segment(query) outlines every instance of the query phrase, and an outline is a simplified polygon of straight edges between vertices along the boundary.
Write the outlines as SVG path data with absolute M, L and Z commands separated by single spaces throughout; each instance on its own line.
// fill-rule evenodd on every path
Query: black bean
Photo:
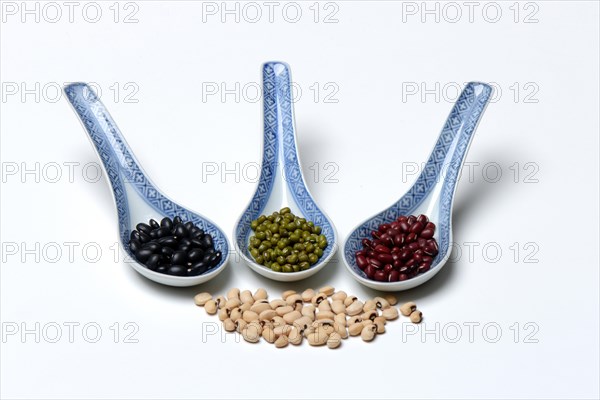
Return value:
M 194 223 L 191 221 L 189 221 L 184 224 L 185 228 L 189 231 L 193 228 L 194 228 Z
M 202 238 L 201 243 L 202 241 L 202 248 L 204 249 L 208 249 L 213 247 L 214 245 L 213 240 L 211 235 L 206 235 Z
M 171 235 L 171 229 L 164 227 L 162 227 L 156 230 L 158 238 L 160 238 Z
M 160 265 L 156 268 L 156 272 L 162 273 L 165 274 L 168 272 L 169 265 L 166 265 L 162 264 L 164 265 Z
M 161 249 L 161 245 L 159 243 L 155 242 L 150 242 L 145 244 L 144 244 L 142 248 L 145 249 L 152 251 L 152 253 L 155 253 Z
M 150 227 L 154 229 L 158 229 L 160 226 L 156 220 L 152 219 L 150 219 L 149 223 Z
M 139 232 L 139 239 L 141 243 L 146 243 L 153 239 L 147 234 L 143 232 Z
M 211 255 L 215 253 L 216 251 L 215 249 L 211 247 L 211 248 L 205 250 L 205 255 L 207 254 L 211 254 Z
M 130 239 L 133 240 L 140 240 L 140 235 L 138 231 L 133 229 L 130 235 Z
M 186 237 L 187 233 L 187 230 L 183 224 L 177 224 L 174 229 L 173 232 L 174 236 L 179 240 Z
M 152 230 L 149 235 L 152 239 L 157 239 L 159 238 L 158 231 L 159 230 Z
M 170 259 L 174 253 L 174 251 L 172 248 L 168 247 L 162 247 L 160 253 L 167 258 Z
M 140 223 L 136 225 L 136 229 L 140 232 L 141 232 L 145 233 L 149 235 L 152 230 L 152 228 L 148 225 L 144 223 Z
M 169 275 L 182 276 L 188 275 L 187 274 L 187 268 L 183 266 L 179 265 L 173 265 L 168 268 L 167 272 Z
M 221 261 L 222 257 L 222 253 L 219 251 L 218 251 L 211 255 L 211 257 L 209 263 L 210 266 L 213 267 L 215 266 Z
M 170 218 L 168 217 L 166 217 L 161 220 L 161 227 L 162 227 L 166 228 L 170 230 L 173 228 L 173 224 Z
M 145 249 L 143 248 L 136 251 L 135 255 L 137 259 L 138 260 L 143 263 L 153 254 L 153 251 L 149 249 Z
M 145 264 L 149 269 L 154 270 L 158 267 L 159 261 L 161 260 L 161 256 L 158 254 L 152 254 L 145 263 Z
M 192 248 L 202 248 L 202 241 L 198 239 L 192 239 L 190 240 Z
M 132 252 L 134 253 L 142 247 L 142 245 L 138 240 L 134 239 L 132 239 L 129 243 L 129 247 Z
M 194 262 L 201 260 L 204 254 L 204 252 L 200 249 L 193 249 L 188 252 L 188 257 L 189 261 Z
M 197 262 L 199 263 L 193 264 L 188 273 L 189 276 L 195 276 L 200 275 L 207 271 L 209 266 L 202 262 Z
M 178 216 L 176 216 L 173 220 L 173 225 L 176 225 L 182 223 L 182 219 Z
M 173 254 L 171 263 L 175 265 L 176 264 L 183 264 L 187 263 L 188 259 L 188 254 L 184 251 L 177 251 L 173 253 Z
M 207 265 L 211 264 L 210 263 L 211 258 L 213 254 L 211 253 L 206 252 L 203 257 L 201 262 L 202 262 Z
M 172 248 L 176 248 L 178 245 L 178 241 L 172 236 L 167 236 L 159 239 L 158 238 L 158 243 L 162 245 L 163 246 L 171 247 Z
M 195 229 L 197 230 L 190 231 L 190 237 L 194 239 L 202 239 L 205 233 L 204 232 L 202 229 Z
M 178 251 L 182 251 L 186 252 L 186 253 L 192 249 L 192 247 L 191 246 L 183 245 L 179 245 L 178 247 Z
M 181 245 L 184 245 L 192 247 L 192 243 L 190 239 L 186 238 L 184 238 L 179 241 L 180 246 Z

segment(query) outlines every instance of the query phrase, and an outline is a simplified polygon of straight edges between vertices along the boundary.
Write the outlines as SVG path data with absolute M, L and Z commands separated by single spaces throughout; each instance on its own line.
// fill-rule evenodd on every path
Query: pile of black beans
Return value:
M 149 224 L 143 223 L 137 224 L 136 229 L 131 232 L 129 247 L 137 260 L 151 270 L 161 273 L 178 276 L 197 276 L 218 265 L 222 258 L 222 253 L 215 249 L 212 236 L 196 226 L 191 222 L 185 222 L 177 215 L 173 220 L 167 217 L 163 218 L 160 223 L 151 218 Z

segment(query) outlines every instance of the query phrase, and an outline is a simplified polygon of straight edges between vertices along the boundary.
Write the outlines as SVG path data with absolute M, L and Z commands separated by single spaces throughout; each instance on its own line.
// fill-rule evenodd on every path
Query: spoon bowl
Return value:
M 472 82 L 467 84 L 454 106 L 446 122 L 430 156 L 420 175 L 407 193 L 391 206 L 356 226 L 348 236 L 343 246 L 343 259 L 347 268 L 355 279 L 362 284 L 373 289 L 384 291 L 398 291 L 410 289 L 422 284 L 435 276 L 442 268 L 450 256 L 452 239 L 452 224 L 451 217 L 454 195 L 464 160 L 479 121 L 491 97 L 492 89 L 488 84 Z M 430 270 L 407 280 L 392 282 L 382 282 L 369 279 L 356 263 L 356 252 L 362 249 L 362 238 L 371 238 L 371 232 L 378 229 L 381 224 L 393 222 L 401 215 L 412 215 L 424 214 L 437 226 L 433 237 L 438 243 L 439 253 L 433 260 Z
M 334 225 L 324 212 L 317 206 L 307 187 L 301 170 L 296 141 L 293 105 L 291 97 L 291 81 L 289 65 L 281 62 L 268 62 L 263 65 L 264 128 L 263 145 L 263 156 L 260 176 L 257 189 L 250 202 L 236 223 L 233 234 L 235 247 L 242 260 L 254 271 L 261 275 L 274 280 L 288 282 L 301 280 L 310 277 L 322 269 L 332 257 L 337 247 L 337 235 Z M 319 260 L 307 270 L 287 273 L 274 271 L 267 267 L 256 263 L 248 250 L 249 240 L 252 235 L 251 222 L 263 214 L 268 215 L 285 207 L 289 207 L 294 214 L 305 218 L 322 228 L 322 233 L 327 238 L 328 244 Z
M 229 253 L 229 243 L 224 233 L 210 220 L 175 203 L 160 192 L 143 171 L 112 118 L 93 90 L 83 82 L 67 85 L 64 90 L 68 99 L 83 125 L 102 162 L 104 172 L 110 182 L 117 211 L 120 242 L 128 256 L 126 262 L 139 273 L 150 280 L 166 285 L 182 287 L 198 285 L 212 279 L 224 270 L 227 264 Z M 136 224 L 154 219 L 158 221 L 165 217 L 174 218 L 178 216 L 185 222 L 189 221 L 212 236 L 215 249 L 223 254 L 219 263 L 202 274 L 195 276 L 174 276 L 153 271 L 137 261 L 129 248 L 130 235 L 135 228 Z

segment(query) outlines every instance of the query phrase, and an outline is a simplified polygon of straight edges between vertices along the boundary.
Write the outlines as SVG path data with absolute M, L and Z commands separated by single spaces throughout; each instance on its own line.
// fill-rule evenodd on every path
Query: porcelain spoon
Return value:
M 158 283 L 173 286 L 193 286 L 207 281 L 218 275 L 227 265 L 229 253 L 229 245 L 225 234 L 212 221 L 177 204 L 163 195 L 144 173 L 112 118 L 93 90 L 85 83 L 74 83 L 65 87 L 64 91 L 87 132 L 102 162 L 105 173 L 112 187 L 113 196 L 117 209 L 120 242 L 130 259 L 127 263 L 143 276 Z M 129 249 L 130 233 L 139 222 L 147 222 L 152 218 L 158 221 L 165 217 L 173 218 L 178 215 L 184 222 L 191 221 L 197 226 L 212 235 L 215 249 L 222 252 L 222 259 L 220 263 L 199 276 L 175 276 L 156 272 L 137 262 Z
M 236 249 L 245 263 L 254 271 L 273 280 L 290 282 L 304 279 L 315 274 L 324 267 L 334 254 L 337 247 L 337 235 L 334 225 L 324 212 L 317 206 L 307 187 L 301 169 L 296 140 L 293 106 L 291 96 L 291 81 L 289 65 L 281 62 L 267 62 L 263 66 L 264 130 L 261 172 L 257 189 L 251 201 L 236 223 L 234 231 L 234 241 Z M 322 228 L 322 234 L 326 236 L 328 243 L 321 258 L 307 270 L 287 273 L 277 272 L 255 262 L 248 250 L 249 239 L 252 233 L 250 222 L 263 214 L 267 215 L 288 206 L 295 215 L 302 216 Z
M 492 89 L 488 84 L 472 82 L 467 84 L 455 104 L 445 124 L 426 165 L 409 191 L 390 207 L 361 223 L 351 231 L 343 246 L 343 258 L 346 266 L 356 280 L 362 284 L 373 289 L 385 291 L 399 291 L 409 289 L 422 284 L 437 274 L 445 264 L 450 254 L 452 239 L 452 227 L 451 214 L 454 196 L 461 169 L 478 123 L 491 97 Z M 371 232 L 382 224 L 391 222 L 400 216 L 424 214 L 437 226 L 434 238 L 438 242 L 439 252 L 434 259 L 429 271 L 406 280 L 394 282 L 381 282 L 369 279 L 356 263 L 355 253 L 362 248 L 362 238 L 371 238 Z

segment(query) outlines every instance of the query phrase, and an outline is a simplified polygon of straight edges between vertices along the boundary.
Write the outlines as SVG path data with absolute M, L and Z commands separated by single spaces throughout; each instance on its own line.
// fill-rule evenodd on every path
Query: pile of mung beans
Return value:
M 321 232 L 321 227 L 317 226 L 312 222 L 293 214 L 288 206 L 268 216 L 262 215 L 251 223 L 251 228 L 254 233 L 250 238 L 248 250 L 257 263 L 271 269 L 276 272 L 282 272 L 287 273 L 307 270 L 319 260 L 328 244 L 326 237 Z
M 214 297 L 209 293 L 199 293 L 194 298 L 195 304 L 204 307 L 209 316 L 217 314 L 226 332 L 238 332 L 247 342 L 256 343 L 263 339 L 279 348 L 285 347 L 289 344 L 300 345 L 306 339 L 311 346 L 326 346 L 332 349 L 339 347 L 343 340 L 351 336 L 360 336 L 364 342 L 370 342 L 379 334 L 384 334 L 387 321 L 398 319 L 399 313 L 410 318 L 412 323 L 421 323 L 422 315 L 414 302 L 405 303 L 399 309 L 395 307 L 397 300 L 392 294 L 378 297 L 362 302 L 355 296 L 349 295 L 342 291 L 337 291 L 331 286 L 326 286 L 318 290 L 307 289 L 301 293 L 291 290 L 284 291 L 281 298 L 270 300 L 265 289 L 260 288 L 253 294 L 248 290 L 241 291 L 237 288 L 230 289 L 225 296 Z

